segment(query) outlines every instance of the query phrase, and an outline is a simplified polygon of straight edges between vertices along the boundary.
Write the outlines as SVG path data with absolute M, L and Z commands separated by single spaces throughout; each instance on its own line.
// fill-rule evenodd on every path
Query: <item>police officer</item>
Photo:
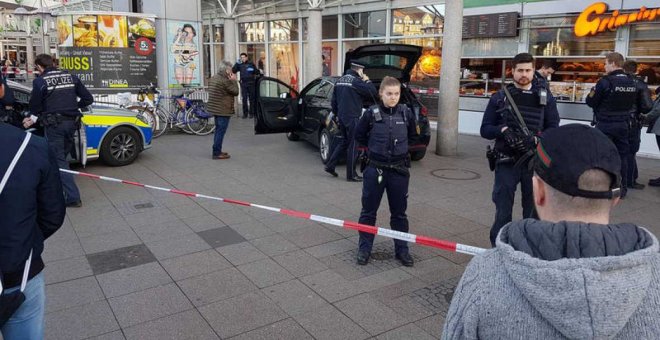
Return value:
M 537 87 L 546 89 L 550 93 L 548 78 L 556 71 L 556 62 L 551 59 L 544 59 L 542 62 L 541 67 L 534 72 L 533 86 L 537 86 Z
M 489 152 L 489 160 L 494 165 L 495 177 L 492 199 L 495 204 L 496 212 L 495 220 L 490 231 L 490 239 L 493 246 L 498 233 L 503 226 L 512 220 L 512 212 L 515 194 L 519 182 L 521 186 L 522 198 L 523 218 L 533 217 L 534 206 L 532 188 L 532 172 L 525 163 L 529 155 L 532 155 L 537 139 L 544 130 L 558 126 L 560 120 L 555 100 L 551 93 L 537 84 L 533 84 L 534 70 L 534 57 L 528 53 L 520 53 L 513 58 L 513 78 L 514 82 L 506 87 L 513 100 L 513 104 L 502 89 L 491 97 L 483 117 L 480 133 L 483 138 L 495 141 L 494 151 Z M 521 117 L 515 112 L 514 105 L 518 108 Z
M 255 86 L 256 78 L 260 73 L 260 72 L 253 62 L 249 61 L 247 53 L 241 53 L 238 62 L 232 67 L 232 73 L 240 73 L 240 79 L 243 114 L 242 119 L 253 118 L 255 111 Z
M 401 84 L 396 78 L 386 76 L 381 83 L 379 91 L 381 102 L 365 111 L 356 128 L 356 140 L 362 145 L 368 145 L 368 162 L 363 173 L 364 177 L 362 199 L 362 208 L 359 223 L 375 226 L 378 209 L 384 192 L 386 191 L 391 214 L 390 225 L 393 230 L 407 233 L 409 229 L 408 220 L 406 214 L 408 193 L 410 160 L 408 153 L 408 142 L 419 133 L 415 118 L 410 109 L 404 104 L 399 104 L 401 89 Z M 367 264 L 370 256 L 374 238 L 373 234 L 360 232 L 357 262 L 360 266 Z M 407 241 L 394 239 L 395 256 L 405 266 L 413 266 L 414 262 L 409 252 Z
M 617 148 L 621 159 L 621 169 L 622 187 L 621 198 L 626 197 L 628 184 L 628 155 L 630 151 L 629 136 L 630 113 L 637 100 L 637 88 L 633 77 L 625 73 L 623 69 L 624 58 L 620 53 L 612 52 L 606 55 L 605 69 L 607 74 L 599 80 L 586 98 L 586 103 L 594 110 L 594 119 L 592 124 L 610 138 Z
M 33 116 L 24 120 L 24 127 L 28 128 L 38 120 L 44 127 L 46 137 L 57 158 L 58 166 L 64 169 L 69 169 L 67 157 L 74 147 L 74 133 L 79 127 L 81 116 L 79 109 L 93 104 L 93 97 L 77 76 L 73 75 L 66 71 L 60 70 L 54 67 L 52 56 L 45 54 L 40 54 L 35 59 L 35 63 L 40 73 L 39 77 L 34 80 L 29 106 Z M 66 207 L 80 207 L 82 204 L 79 191 L 71 174 L 62 173 L 61 178 L 64 189 Z
M 21 119 L 17 119 L 16 115 L 13 109 L 14 101 L 15 101 L 12 89 L 8 85 L 5 77 L 0 73 L 0 86 L 2 86 L 2 96 L 0 96 L 0 122 L 4 122 L 16 126 L 21 126 Z
M 650 91 L 646 83 L 637 74 L 637 63 L 633 60 L 627 60 L 623 65 L 623 70 L 633 78 L 637 92 L 637 99 L 630 113 L 630 127 L 628 140 L 630 147 L 627 160 L 628 164 L 626 184 L 629 189 L 642 189 L 646 186 L 637 182 L 638 175 L 638 171 L 636 159 L 636 154 L 639 150 L 641 142 L 641 132 L 643 124 L 644 114 L 648 113 L 653 107 L 653 102 L 650 95 Z
M 358 182 L 363 179 L 357 175 L 355 167 L 355 162 L 357 158 L 357 148 L 354 135 L 356 126 L 361 115 L 364 102 L 374 102 L 377 91 L 375 87 L 364 72 L 364 64 L 357 62 L 352 62 L 350 69 L 346 70 L 343 76 L 338 79 L 335 85 L 331 104 L 333 112 L 338 116 L 338 123 L 341 135 L 338 142 L 333 142 L 329 158 L 324 170 L 335 177 L 339 176 L 335 171 L 336 165 L 343 153 L 346 152 L 346 175 L 347 181 Z

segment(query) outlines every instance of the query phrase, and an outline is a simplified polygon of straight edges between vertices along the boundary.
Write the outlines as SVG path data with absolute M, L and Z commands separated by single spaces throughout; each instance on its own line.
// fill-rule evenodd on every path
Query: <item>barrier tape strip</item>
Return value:
M 390 238 L 396 239 L 453 252 L 463 253 L 470 255 L 476 255 L 485 251 L 486 249 L 434 238 L 367 225 L 352 221 L 336 219 L 312 214 L 304 212 L 260 205 L 248 202 L 211 196 L 169 188 L 160 187 L 104 176 L 64 169 L 60 169 L 61 172 L 106 181 L 120 183 L 145 188 L 173 193 L 189 197 L 203 198 L 233 204 L 266 210 L 297 218 L 304 219 L 354 230 L 365 232 Z

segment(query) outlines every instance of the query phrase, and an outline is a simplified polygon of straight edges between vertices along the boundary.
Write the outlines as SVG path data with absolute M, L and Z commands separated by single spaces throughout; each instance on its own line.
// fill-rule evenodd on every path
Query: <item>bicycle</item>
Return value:
M 171 112 L 162 105 L 163 99 L 171 99 L 175 105 L 176 97 L 168 98 L 160 95 L 160 91 L 151 83 L 150 86 L 142 88 L 138 91 L 138 98 L 139 104 L 128 107 L 127 109 L 141 113 L 146 116 L 151 116 L 147 120 L 152 120 L 152 134 L 154 139 L 164 134 L 167 129 L 176 126 L 186 133 L 193 134 L 192 130 L 186 125 L 185 112 L 181 112 L 177 109 L 175 112 Z
M 187 126 L 195 135 L 207 135 L 215 131 L 215 124 L 213 123 L 209 124 L 209 119 L 213 117 L 212 115 L 207 112 L 205 103 L 200 100 L 192 100 L 183 95 L 175 98 L 178 105 L 177 110 L 185 112 L 184 116 L 186 121 Z

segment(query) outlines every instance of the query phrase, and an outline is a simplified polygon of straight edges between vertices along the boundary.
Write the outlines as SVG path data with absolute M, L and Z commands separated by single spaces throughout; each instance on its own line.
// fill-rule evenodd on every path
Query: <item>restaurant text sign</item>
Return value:
M 577 37 L 581 37 L 598 34 L 608 30 L 615 30 L 619 27 L 636 22 L 640 22 L 644 21 L 648 22 L 653 21 L 660 17 L 660 8 L 652 8 L 642 7 L 638 10 L 628 13 L 621 13 L 618 9 L 607 14 L 608 4 L 601 2 L 597 2 L 587 7 L 578 17 L 574 26 L 574 32 Z

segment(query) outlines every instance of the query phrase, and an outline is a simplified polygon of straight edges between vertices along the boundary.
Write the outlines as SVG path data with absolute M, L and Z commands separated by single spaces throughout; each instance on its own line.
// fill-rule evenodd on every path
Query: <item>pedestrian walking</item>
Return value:
M 207 106 L 208 112 L 214 115 L 216 129 L 213 142 L 212 155 L 212 159 L 229 159 L 230 155 L 223 151 L 223 140 L 231 117 L 235 114 L 234 97 L 239 94 L 239 90 L 234 71 L 233 73 L 231 63 L 224 61 L 221 66 L 217 74 L 210 78 L 209 83 L 209 98 Z

